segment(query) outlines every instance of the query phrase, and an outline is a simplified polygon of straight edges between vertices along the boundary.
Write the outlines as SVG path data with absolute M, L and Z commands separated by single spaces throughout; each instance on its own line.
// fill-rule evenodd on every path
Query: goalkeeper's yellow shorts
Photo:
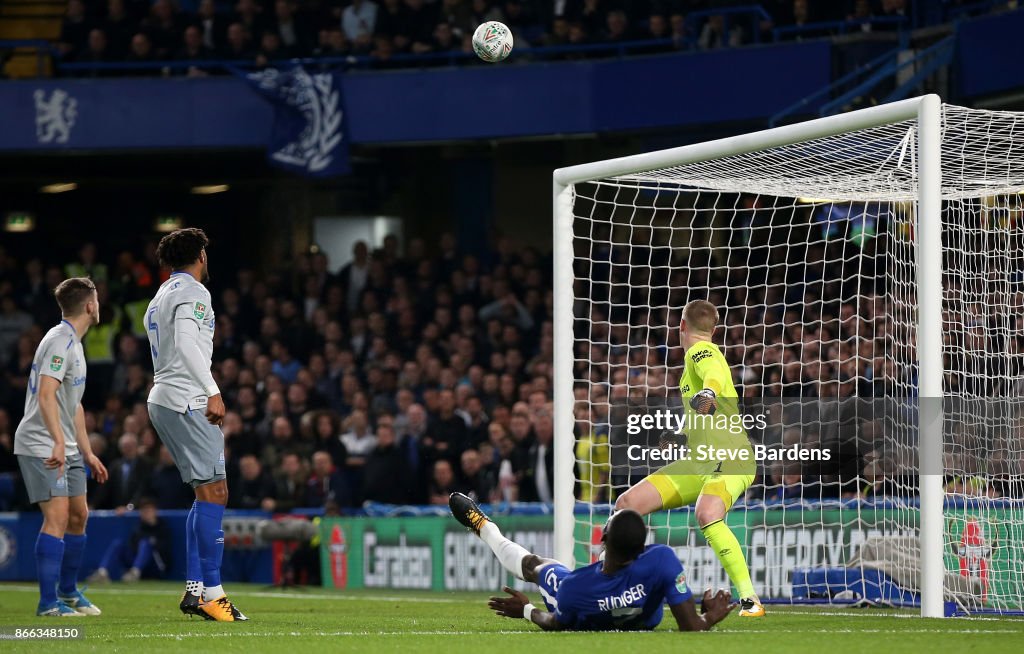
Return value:
M 727 512 L 742 495 L 754 480 L 754 474 L 725 474 L 712 472 L 704 474 L 673 474 L 674 464 L 670 464 L 646 477 L 646 481 L 650 482 L 658 491 L 662 500 L 662 509 L 667 510 L 695 504 L 701 495 L 711 495 L 723 499 Z

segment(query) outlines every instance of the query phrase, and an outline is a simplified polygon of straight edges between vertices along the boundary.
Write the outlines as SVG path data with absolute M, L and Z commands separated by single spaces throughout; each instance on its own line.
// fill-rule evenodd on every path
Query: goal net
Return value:
M 940 106 L 940 128 L 926 134 L 914 100 L 798 126 L 556 172 L 556 458 L 556 555 L 582 565 L 597 559 L 602 527 L 619 495 L 662 464 L 641 453 L 666 449 L 662 426 L 635 429 L 641 415 L 666 410 L 686 414 L 679 390 L 685 351 L 678 331 L 683 307 L 691 300 L 710 300 L 719 309 L 720 325 L 713 337 L 731 367 L 746 431 L 758 460 L 756 479 L 726 517 L 744 551 L 756 590 L 765 601 L 830 603 L 864 601 L 901 606 L 922 604 L 922 591 L 969 611 L 1019 612 L 1024 603 L 1024 329 L 1024 114 Z M 698 529 L 691 506 L 649 515 L 653 540 L 675 547 L 693 588 L 730 587 L 728 578 Z M 929 154 L 941 148 L 941 164 L 925 180 Z

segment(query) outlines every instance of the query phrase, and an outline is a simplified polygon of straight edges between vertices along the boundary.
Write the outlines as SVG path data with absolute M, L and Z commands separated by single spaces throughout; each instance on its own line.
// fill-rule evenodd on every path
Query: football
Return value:
M 488 21 L 478 26 L 473 35 L 472 41 L 474 51 L 480 59 L 491 63 L 505 60 L 513 49 L 513 37 L 509 28 L 503 23 L 496 21 Z

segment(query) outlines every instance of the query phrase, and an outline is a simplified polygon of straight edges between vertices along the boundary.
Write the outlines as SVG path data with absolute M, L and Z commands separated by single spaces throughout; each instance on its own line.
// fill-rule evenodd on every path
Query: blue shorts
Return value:
M 551 563 L 541 568 L 538 572 L 538 579 L 537 583 L 548 612 L 554 612 L 557 608 L 557 592 L 562 579 L 569 575 L 571 571 L 561 563 Z

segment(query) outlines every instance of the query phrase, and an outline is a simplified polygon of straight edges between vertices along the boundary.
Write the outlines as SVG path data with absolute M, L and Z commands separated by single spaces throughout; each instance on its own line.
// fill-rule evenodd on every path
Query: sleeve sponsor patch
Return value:
M 203 320 L 205 317 L 207 309 L 206 305 L 202 302 L 196 301 L 193 307 L 193 311 L 194 317 L 198 320 Z
M 678 591 L 682 593 L 685 593 L 689 591 L 686 581 L 685 571 L 684 573 L 682 570 L 676 578 L 675 582 L 675 586 Z
M 64 362 L 64 358 L 58 355 L 53 355 L 53 356 L 50 362 L 50 369 L 55 372 L 59 371 L 63 366 Z
M 703 350 L 696 352 L 691 356 L 691 360 L 695 363 L 699 362 L 703 360 L 712 356 L 712 352 L 709 350 Z

